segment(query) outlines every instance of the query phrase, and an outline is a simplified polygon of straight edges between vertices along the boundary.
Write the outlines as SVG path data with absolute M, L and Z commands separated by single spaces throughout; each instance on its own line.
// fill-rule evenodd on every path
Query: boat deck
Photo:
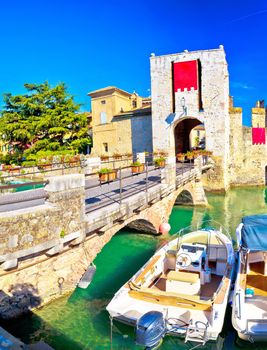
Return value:
M 203 299 L 211 299 L 214 295 L 214 294 L 217 290 L 222 279 L 222 276 L 218 276 L 214 274 L 212 274 L 210 283 L 206 283 L 203 285 L 201 285 L 200 294 L 200 298 Z M 166 291 L 166 286 L 167 274 L 162 274 L 157 281 L 153 286 L 151 286 L 152 289 L 156 289 L 162 291 Z M 176 291 L 179 293 L 187 294 L 187 290 L 178 290 L 180 291 Z
M 264 275 L 264 262 L 258 262 L 254 263 L 250 263 L 250 271 L 247 275 L 246 282 L 246 288 L 250 288 L 254 290 L 254 294 L 260 296 L 267 296 L 267 276 Z

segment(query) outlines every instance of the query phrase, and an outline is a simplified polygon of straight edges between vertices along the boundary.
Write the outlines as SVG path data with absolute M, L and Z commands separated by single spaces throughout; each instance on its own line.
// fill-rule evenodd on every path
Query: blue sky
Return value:
M 246 1 L 190 0 L 137 0 L 133 1 L 121 0 L 97 1 L 79 0 L 0 0 L 1 7 L 0 30 L 1 41 L 0 72 L 0 93 L 9 92 L 16 94 L 24 92 L 23 83 L 40 83 L 47 80 L 53 85 L 62 82 L 66 83 L 71 94 L 75 96 L 76 101 L 83 104 L 83 110 L 90 110 L 90 102 L 87 92 L 110 85 L 115 85 L 130 92 L 135 91 L 144 96 L 150 95 L 149 55 L 153 52 L 158 55 L 190 50 L 217 48 L 221 44 L 225 46 L 230 75 L 230 90 L 235 99 L 235 105 L 243 107 L 245 116 L 244 123 L 248 125 L 250 121 L 250 109 L 258 99 L 267 99 L 267 0 Z

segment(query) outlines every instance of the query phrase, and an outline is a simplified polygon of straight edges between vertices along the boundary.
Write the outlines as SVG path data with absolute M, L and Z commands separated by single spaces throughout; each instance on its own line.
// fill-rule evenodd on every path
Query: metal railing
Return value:
M 153 162 L 149 163 L 146 161 L 144 171 L 134 174 L 129 172 L 130 166 L 122 167 L 112 170 L 117 172 L 117 176 L 115 180 L 102 182 L 98 177 L 98 173 L 88 174 L 86 176 L 87 180 L 89 177 L 91 184 L 86 183 L 85 188 L 90 195 L 86 199 L 86 213 L 102 208 L 114 203 L 121 205 L 123 200 L 143 191 L 146 197 L 146 204 L 148 201 L 148 195 L 149 189 L 161 183 L 166 179 L 162 172 L 162 168 L 158 167 L 157 168 Z M 197 171 L 192 164 L 185 163 L 176 168 L 176 188 L 177 188 L 187 182 L 195 179 L 197 175 Z M 135 182 L 131 181 L 135 177 L 140 180 Z M 89 192 L 91 191 L 96 192 L 92 194 Z
M 90 212 L 94 210 L 99 209 L 111 204 L 116 203 L 121 206 L 123 200 L 141 192 L 145 192 L 147 201 L 148 197 L 148 193 L 149 189 L 161 183 L 164 178 L 160 167 L 155 167 L 154 163 L 150 163 L 146 162 L 145 165 L 144 170 L 137 173 L 130 172 L 131 166 L 121 167 L 116 170 L 117 174 L 117 178 L 112 181 L 107 181 L 103 182 L 97 177 L 98 173 L 90 174 L 86 175 L 87 180 L 89 177 L 94 178 L 91 185 L 86 184 L 85 189 L 87 191 L 99 189 L 106 190 L 105 192 L 101 191 L 95 195 L 86 199 L 87 204 L 86 213 Z M 94 198 L 99 198 L 99 203 L 98 201 Z M 139 181 L 131 181 L 134 179 Z
M 4 179 L 12 177 L 25 177 L 29 175 L 43 175 L 44 173 L 51 172 L 74 168 L 81 168 L 85 167 L 84 160 L 79 160 L 75 161 L 64 162 L 52 163 L 47 163 L 41 164 L 34 166 L 26 166 L 11 168 L 5 168 L 1 170 L 7 175 L 2 175 L 0 179 Z M 35 170 L 38 169 L 37 171 Z
M 106 181 L 104 182 L 99 179 L 98 172 L 85 174 L 85 189 L 87 193 L 86 200 L 86 213 L 106 206 L 113 203 L 117 203 L 121 205 L 123 200 L 143 191 L 146 196 L 146 201 L 148 201 L 148 195 L 149 189 L 161 183 L 166 180 L 160 167 L 156 166 L 153 162 L 146 162 L 144 170 L 133 174 L 131 171 L 131 166 L 120 167 L 116 169 L 117 178 L 112 181 Z M 0 196 L 0 208 L 1 206 L 33 201 L 40 199 L 46 200 L 47 196 L 44 189 L 39 188 L 32 191 L 27 191 L 11 193 L 6 193 Z M 10 176 L 9 174 L 0 177 L 5 181 L 11 178 L 16 179 L 23 177 L 28 177 L 32 175 L 43 174 L 48 172 L 63 171 L 67 168 L 85 167 L 83 161 L 76 162 L 45 164 L 51 166 L 51 169 L 46 169 L 39 171 L 30 171 L 26 174 L 22 173 Z M 192 163 L 179 163 L 176 167 L 176 188 L 195 178 L 197 174 L 197 171 Z M 6 184 L 0 185 L 0 191 L 10 190 L 20 188 L 27 186 L 44 186 L 49 182 L 44 180 L 32 181 L 14 184 Z M 32 169 L 32 167 L 25 167 L 22 169 Z M 136 179 L 136 181 L 131 180 Z

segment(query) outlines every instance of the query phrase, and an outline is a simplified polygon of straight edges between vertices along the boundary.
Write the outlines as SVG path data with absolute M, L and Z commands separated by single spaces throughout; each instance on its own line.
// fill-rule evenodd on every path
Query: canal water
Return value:
M 215 220 L 231 232 L 234 239 L 235 229 L 243 216 L 261 213 L 267 213 L 267 188 L 239 188 L 230 190 L 227 194 L 208 194 L 209 208 L 174 207 L 170 218 L 171 232 L 166 236 L 151 236 L 127 230 L 123 230 L 116 234 L 97 257 L 94 262 L 97 267 L 96 273 L 93 280 L 87 289 L 77 289 L 70 295 L 53 302 L 32 314 L 5 326 L 12 333 L 27 343 L 32 343 L 43 340 L 57 350 L 82 350 L 111 349 L 111 337 L 109 316 L 105 309 L 106 306 L 114 294 L 153 254 L 157 248 L 167 240 L 170 240 L 177 231 L 184 227 L 191 225 L 195 227 L 211 220 Z M 208 343 L 203 349 L 212 349 L 216 350 L 225 349 L 267 349 L 267 344 L 252 344 L 239 340 L 231 325 L 231 309 L 230 306 L 226 316 L 224 329 L 217 343 Z M 144 349 L 135 344 L 133 328 L 114 322 L 112 337 L 112 349 Z M 194 346 L 189 343 L 185 344 L 181 339 L 174 337 L 165 337 L 160 349 L 164 350 L 179 349 L 190 349 Z

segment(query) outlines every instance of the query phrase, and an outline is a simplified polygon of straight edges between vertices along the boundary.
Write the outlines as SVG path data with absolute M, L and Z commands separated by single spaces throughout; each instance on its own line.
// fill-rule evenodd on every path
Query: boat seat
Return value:
M 129 290 L 129 295 L 134 298 L 148 302 L 164 305 L 168 305 L 184 307 L 188 309 L 206 310 L 207 311 L 211 310 L 213 303 L 211 299 L 207 300 L 203 300 L 197 295 L 192 295 L 184 294 L 173 292 L 167 292 L 155 289 L 148 288 L 144 288 L 136 289 L 132 284 L 130 292 Z M 184 291 L 187 293 L 187 290 Z
M 166 285 L 166 292 L 176 292 L 181 290 L 188 294 L 189 295 L 199 295 L 200 293 L 200 287 L 201 283 L 200 278 L 198 273 L 187 272 L 175 271 L 171 271 L 167 274 Z
M 199 274 L 197 273 L 192 273 L 177 271 L 170 271 L 167 276 L 167 280 L 170 280 L 184 282 L 190 283 L 192 284 L 198 282 L 199 278 Z

